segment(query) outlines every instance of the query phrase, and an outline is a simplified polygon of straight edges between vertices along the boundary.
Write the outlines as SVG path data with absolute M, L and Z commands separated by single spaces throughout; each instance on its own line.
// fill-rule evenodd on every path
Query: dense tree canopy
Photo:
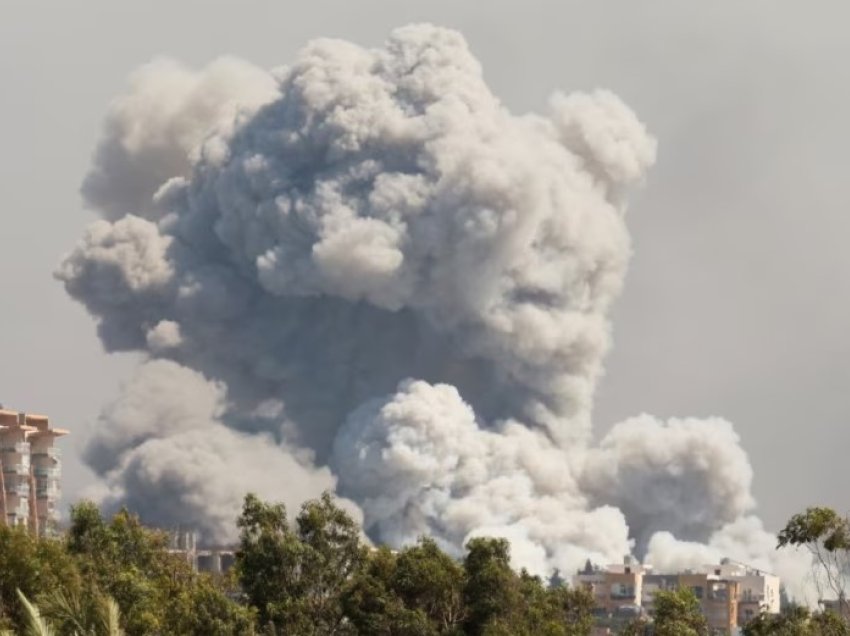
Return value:
M 284 507 L 265 503 L 249 494 L 238 522 L 241 532 L 237 566 L 239 580 L 251 606 L 257 609 L 260 628 L 272 634 L 336 635 L 361 634 L 394 636 L 479 635 L 525 635 L 578 636 L 590 633 L 592 600 L 587 592 L 544 586 L 540 579 L 510 569 L 509 543 L 503 539 L 477 538 L 470 541 L 462 563 L 442 551 L 432 539 L 422 538 L 419 542 L 396 553 L 386 548 L 369 549 L 362 543 L 357 526 L 327 495 L 304 505 L 293 525 L 289 525 Z
M 284 507 L 247 495 L 238 523 L 240 538 L 235 568 L 225 575 L 196 574 L 184 556 L 169 551 L 166 534 L 145 527 L 126 509 L 106 520 L 95 505 L 85 502 L 73 507 L 68 531 L 60 538 L 35 538 L 22 528 L 0 527 L 0 634 L 50 633 L 59 636 L 132 636 L 150 635 L 259 636 L 586 636 L 594 625 L 593 595 L 583 588 L 575 589 L 511 569 L 509 541 L 481 536 L 470 540 L 460 560 L 444 552 L 434 540 L 426 537 L 399 551 L 369 546 L 355 521 L 328 494 L 304 504 L 292 521 Z M 828 509 L 814 508 L 792 518 L 779 537 L 779 547 L 804 546 L 814 553 L 818 567 L 833 567 L 850 552 L 848 521 Z M 702 636 L 709 632 L 700 604 L 690 589 L 656 592 L 652 617 L 642 616 L 619 630 L 624 636 Z M 847 623 L 837 614 L 791 607 L 779 615 L 760 614 L 743 629 L 744 636 L 850 636 Z

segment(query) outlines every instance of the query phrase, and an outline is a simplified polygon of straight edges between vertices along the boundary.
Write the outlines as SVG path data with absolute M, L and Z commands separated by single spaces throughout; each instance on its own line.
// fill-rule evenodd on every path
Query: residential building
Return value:
M 574 576 L 573 584 L 587 588 L 593 595 L 596 607 L 596 634 L 616 633 L 616 627 L 630 616 L 653 615 L 655 593 L 661 590 L 669 591 L 685 587 L 692 590 L 699 601 L 713 634 L 736 634 L 744 624 L 760 612 L 779 613 L 779 577 L 725 559 L 720 565 L 709 565 L 697 570 L 672 573 L 655 573 L 650 566 L 640 564 L 626 556 L 624 563 L 601 568 L 588 564 Z
M 713 633 L 724 634 L 731 634 L 736 633 L 739 626 L 738 613 L 738 592 L 739 586 L 736 581 L 724 579 L 714 573 L 683 573 L 678 575 L 678 583 L 680 588 L 690 588 L 700 603 L 702 611 L 707 620 L 709 628 Z
M 634 562 L 631 557 L 627 556 L 622 564 L 616 564 L 610 565 L 603 569 L 593 566 L 588 560 L 584 569 L 578 572 L 574 579 L 574 585 L 584 587 L 593 593 L 596 607 L 610 613 L 623 608 L 640 606 L 643 576 L 646 570 L 641 564 Z
M 780 580 L 778 576 L 761 571 L 743 564 L 724 559 L 719 566 L 714 566 L 713 570 L 716 575 L 724 579 L 737 582 L 739 586 L 738 598 L 739 610 L 739 624 L 743 626 L 747 622 L 761 613 L 778 614 L 780 610 Z
M 196 572 L 225 573 L 232 567 L 235 562 L 236 548 L 229 546 L 198 547 L 197 532 L 181 528 L 169 531 L 169 552 L 184 557 Z
M 5 409 L 0 405 L 0 523 L 12 526 L 25 526 L 35 534 L 44 535 L 53 532 L 57 519 L 57 502 L 60 496 L 60 451 L 55 445 L 56 439 L 67 434 L 67 430 L 51 428 L 47 416 L 33 415 Z

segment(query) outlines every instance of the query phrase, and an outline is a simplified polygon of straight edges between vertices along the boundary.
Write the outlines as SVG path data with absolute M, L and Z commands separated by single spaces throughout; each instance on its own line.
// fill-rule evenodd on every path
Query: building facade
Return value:
M 192 567 L 194 571 L 218 574 L 227 572 L 235 563 L 236 549 L 231 546 L 199 546 L 196 532 L 192 530 L 183 528 L 177 528 L 168 531 L 169 541 L 169 552 L 183 557 Z
M 600 568 L 588 564 L 574 576 L 573 584 L 588 589 L 593 595 L 596 607 L 597 623 L 604 628 L 594 633 L 616 633 L 616 626 L 630 616 L 651 616 L 654 608 L 654 597 L 657 592 L 686 588 L 691 589 L 698 600 L 712 632 L 719 634 L 737 634 L 743 625 L 763 611 L 767 613 L 780 613 L 779 597 L 780 581 L 778 577 L 726 560 L 718 565 L 708 565 L 698 569 L 675 573 L 654 573 L 650 567 L 635 562 L 627 556 L 623 563 Z
M 54 531 L 57 519 L 57 503 L 61 493 L 59 483 L 61 471 L 61 457 L 59 448 L 54 445 L 57 438 L 66 435 L 68 431 L 51 427 L 47 416 L 27 414 L 5 409 L 0 406 L 0 523 L 12 526 L 25 526 L 35 534 L 44 535 Z

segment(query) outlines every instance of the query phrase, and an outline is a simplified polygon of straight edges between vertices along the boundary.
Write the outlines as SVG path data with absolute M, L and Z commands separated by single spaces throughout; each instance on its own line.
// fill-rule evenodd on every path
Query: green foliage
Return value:
M 846 604 L 846 595 L 845 591 L 847 575 L 850 570 L 850 521 L 833 510 L 825 507 L 812 507 L 801 513 L 794 515 L 778 535 L 778 549 L 790 546 L 807 548 L 813 559 L 813 580 L 821 595 L 828 591 L 841 601 L 843 615 L 850 613 L 850 608 Z
M 37 607 L 32 604 L 19 589 L 17 595 L 25 611 L 25 624 L 24 636 L 53 636 L 54 633 L 49 624 L 42 616 Z
M 284 507 L 247 495 L 239 520 L 240 542 L 235 569 L 225 576 L 197 575 L 182 556 L 169 552 L 165 534 L 144 527 L 136 516 L 125 510 L 106 520 L 95 505 L 84 502 L 72 508 L 69 530 L 63 539 L 38 539 L 19 529 L 0 527 L 0 633 L 54 634 L 58 636 L 114 636 L 169 635 L 238 636 L 256 634 L 306 636 L 539 636 L 586 636 L 591 631 L 593 600 L 587 590 L 544 585 L 540 578 L 510 568 L 509 544 L 505 539 L 477 538 L 470 541 L 462 562 L 444 553 L 433 539 L 424 538 L 397 553 L 385 548 L 366 548 L 358 524 L 327 494 L 305 504 L 291 524 Z
M 637 617 L 629 621 L 618 633 L 621 636 L 644 636 L 651 633 L 651 624 L 645 617 Z
M 187 561 L 180 556 L 168 552 L 166 534 L 143 527 L 137 517 L 123 509 L 107 523 L 93 504 L 83 503 L 72 508 L 71 521 L 67 542 L 68 551 L 77 557 L 79 567 L 88 582 L 88 595 L 93 598 L 105 594 L 114 599 L 120 609 L 128 636 L 155 634 L 199 634 L 222 635 L 251 633 L 252 613 L 228 598 L 224 589 L 209 578 L 195 574 Z
M 850 524 L 847 519 L 842 517 L 832 509 L 823 507 L 807 508 L 805 513 L 796 514 L 789 521 L 785 527 L 778 535 L 778 547 L 783 547 L 789 545 L 806 545 L 821 543 L 826 551 L 832 552 L 850 549 Z
M 466 633 L 487 636 L 584 636 L 591 633 L 593 600 L 589 592 L 583 589 L 568 589 L 561 586 L 546 588 L 539 577 L 532 576 L 524 571 L 517 576 L 510 567 L 509 543 L 504 539 L 474 538 L 467 545 L 467 553 L 464 563 L 466 578 L 464 597 L 467 607 Z
M 398 556 L 391 582 L 391 588 L 407 608 L 421 612 L 437 629 L 440 634 L 452 633 L 460 627 L 465 617 L 464 599 L 465 573 L 461 565 L 438 548 L 436 542 L 428 538 L 422 538 L 417 545 L 403 550 Z
M 37 540 L 21 527 L 0 526 L 0 628 L 22 630 L 26 619 L 26 610 L 18 595 L 18 589 L 28 598 L 34 599 L 43 590 L 55 589 L 63 586 L 72 589 L 78 589 L 81 585 L 81 578 L 73 559 L 65 550 L 61 542 L 50 540 Z
M 850 629 L 845 622 L 836 614 L 832 612 L 821 612 L 813 615 L 804 607 L 794 606 L 778 615 L 761 614 L 745 625 L 742 631 L 744 636 L 845 636 L 850 635 Z
M 353 633 L 343 611 L 345 598 L 353 578 L 365 560 L 365 548 L 361 545 L 357 524 L 325 493 L 320 499 L 308 502 L 303 506 L 296 520 L 295 531 L 288 527 L 284 506 L 265 504 L 253 495 L 247 495 L 238 524 L 241 531 L 237 565 L 240 582 L 251 604 L 258 609 L 261 625 L 274 629 L 276 633 L 299 634 L 334 634 Z
M 84 502 L 72 508 L 70 529 L 64 539 L 36 538 L 19 528 L 0 527 L 0 628 L 19 633 L 34 629 L 32 609 L 38 609 L 41 622 L 59 636 L 102 636 L 164 634 L 240 635 L 254 633 L 254 611 L 231 599 L 227 582 L 194 573 L 186 560 L 168 552 L 165 534 L 142 527 L 138 518 L 123 510 L 109 520 L 104 520 L 95 505 Z M 23 598 L 34 600 L 28 607 Z
M 464 595 L 468 613 L 466 624 L 466 632 L 474 636 L 481 634 L 492 636 L 507 628 L 507 621 L 518 602 L 518 588 L 514 574 L 510 567 L 509 552 L 509 542 L 505 539 L 477 537 L 469 541 L 464 562 L 467 578 Z
M 397 556 L 385 546 L 367 554 L 366 558 L 359 572 L 354 575 L 343 600 L 344 612 L 358 634 L 373 634 L 377 636 L 432 636 L 441 633 L 436 625 L 430 621 L 422 610 L 407 607 L 397 591 Z
M 674 591 L 668 591 L 662 590 L 655 593 L 654 600 L 654 633 L 658 636 L 702 636 L 709 633 L 707 622 L 701 610 L 699 601 L 690 588 L 680 588 Z

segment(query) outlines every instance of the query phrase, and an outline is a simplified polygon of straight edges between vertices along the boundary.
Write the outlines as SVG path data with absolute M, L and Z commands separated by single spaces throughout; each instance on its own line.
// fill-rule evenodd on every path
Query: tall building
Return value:
M 47 416 L 27 414 L 5 409 L 0 406 L 0 523 L 12 526 L 27 526 L 34 534 L 44 535 L 53 532 L 57 517 L 56 505 L 60 495 L 59 479 L 60 475 L 60 449 L 54 445 L 56 438 L 66 435 L 68 431 L 50 427 Z

